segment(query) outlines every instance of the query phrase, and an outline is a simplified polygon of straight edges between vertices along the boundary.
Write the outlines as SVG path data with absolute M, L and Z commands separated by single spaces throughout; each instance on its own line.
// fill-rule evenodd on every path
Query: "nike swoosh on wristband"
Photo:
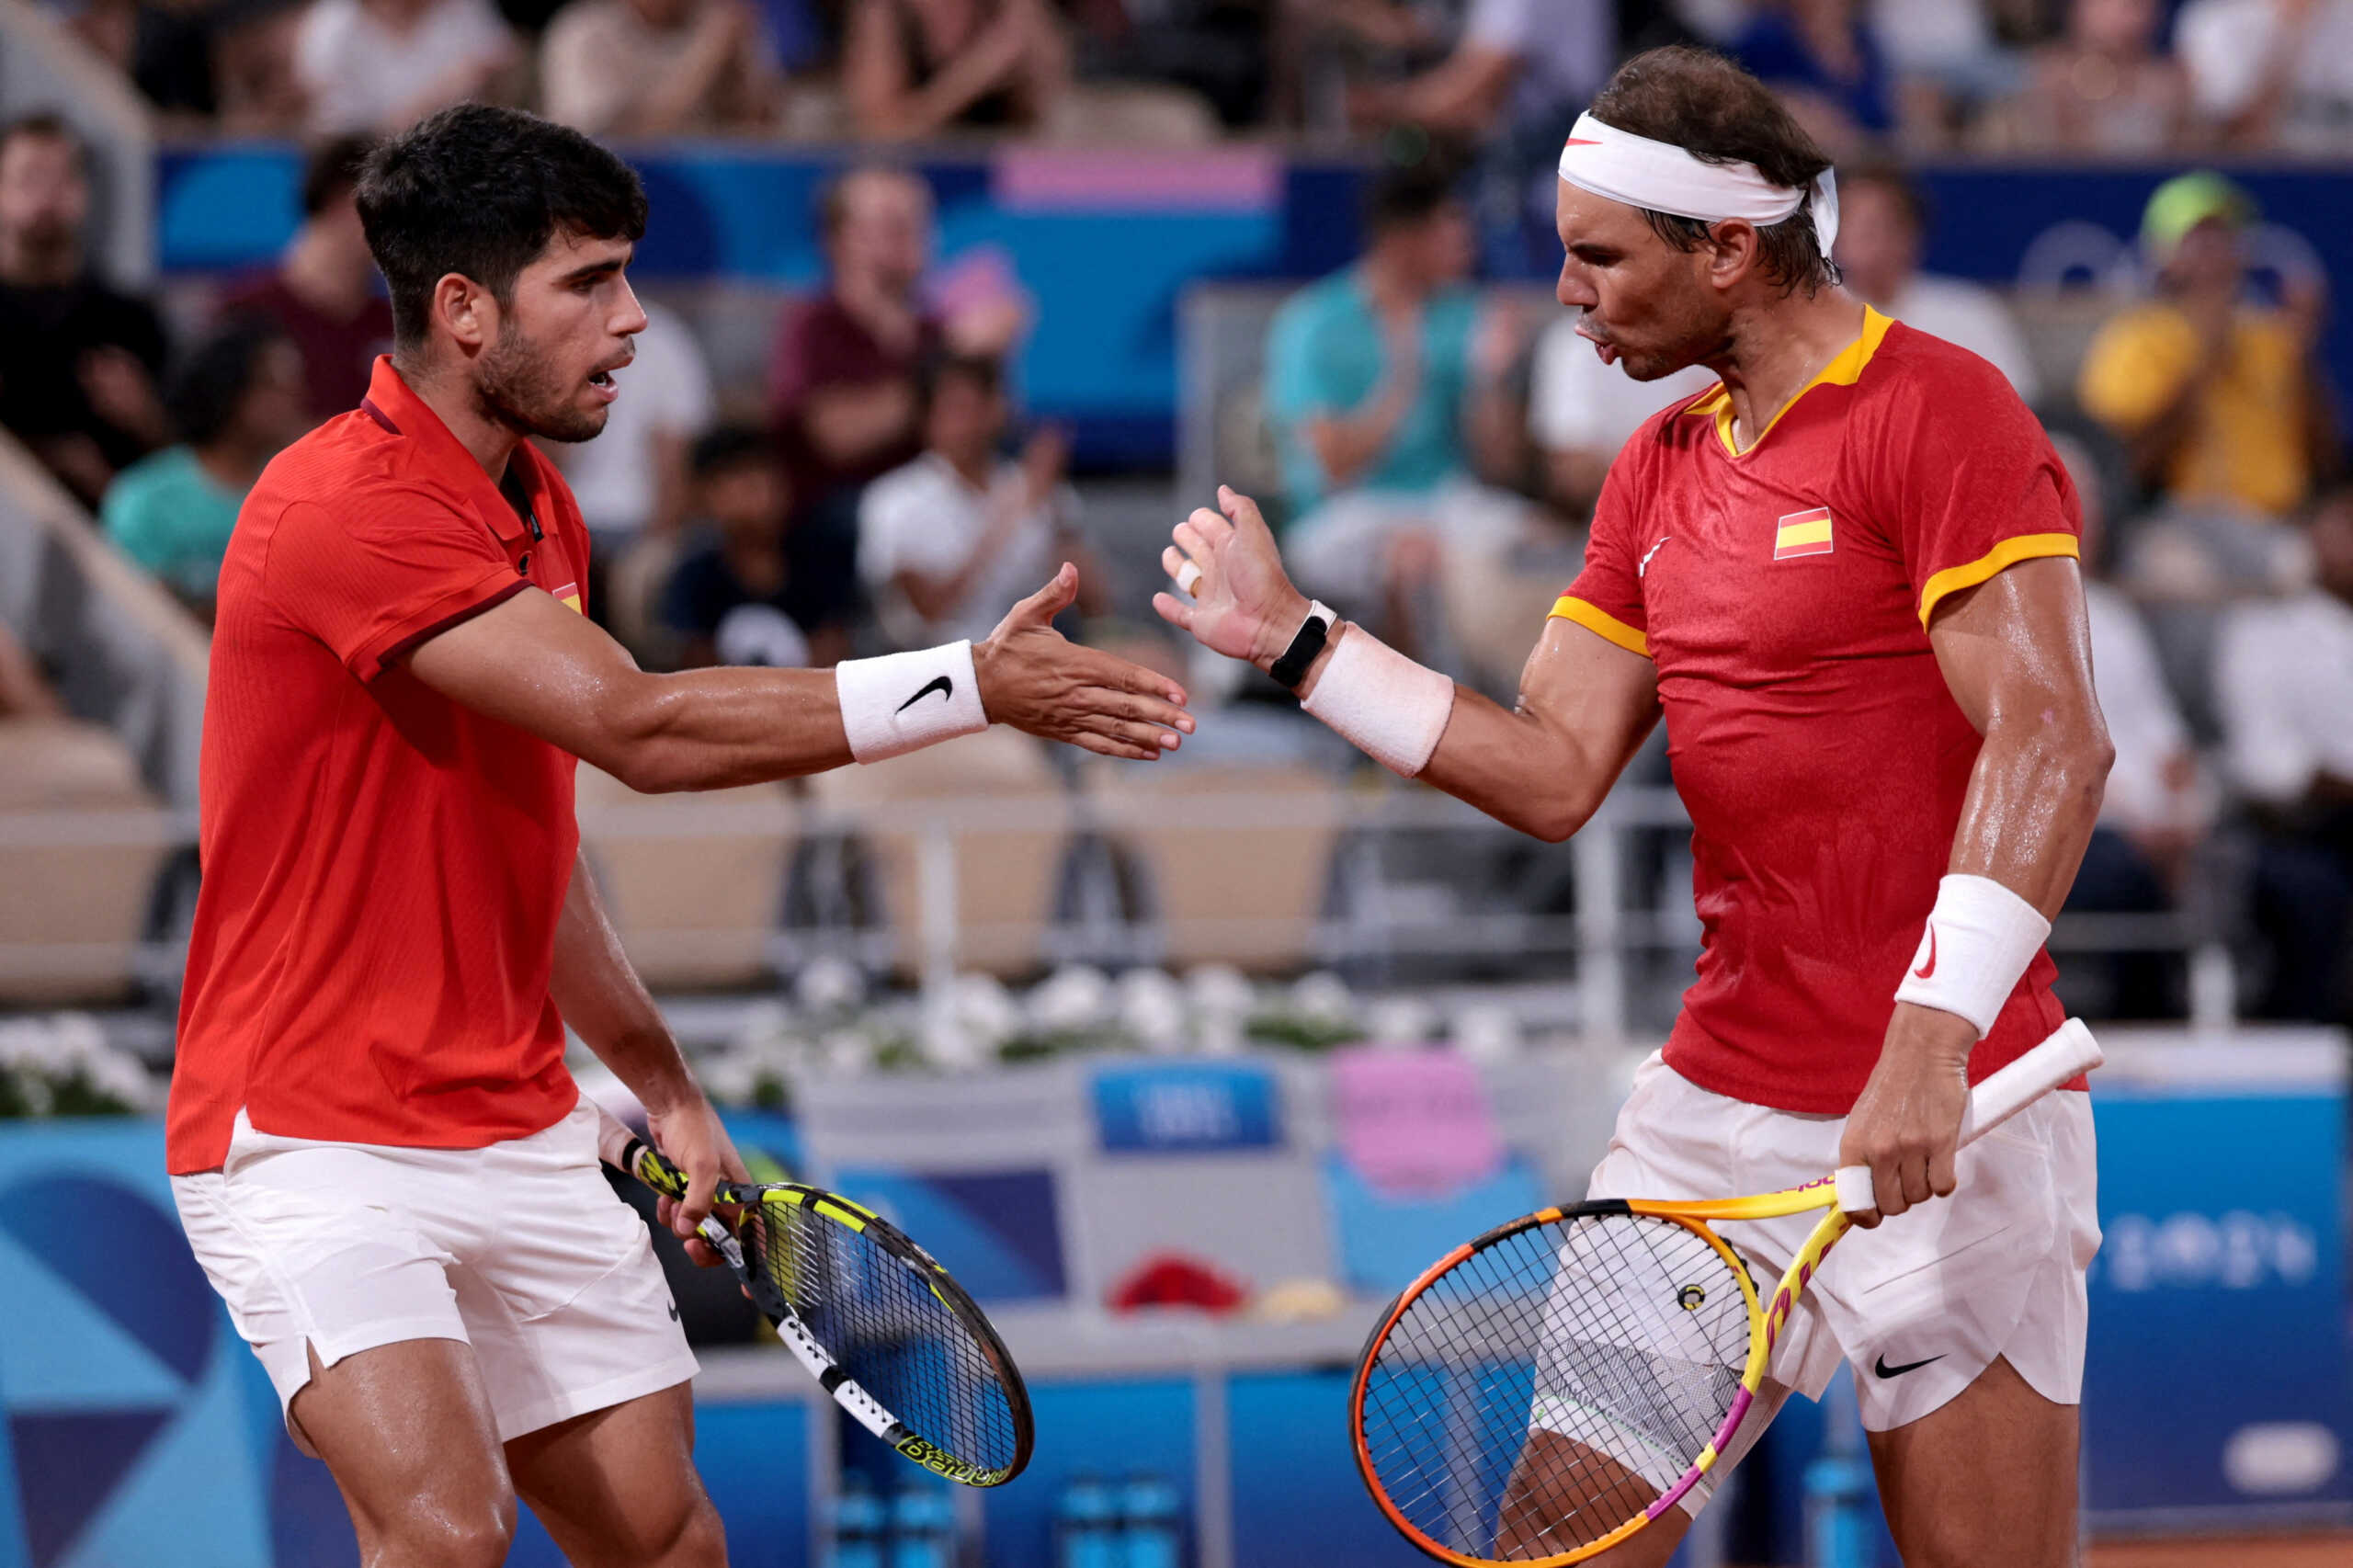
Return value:
M 1924 980 L 1932 978 L 1937 966 L 1937 941 L 1935 928 L 1932 922 L 1928 925 L 1928 954 L 1924 965 L 1913 971 L 1915 977 Z
M 949 676 L 943 675 L 932 679 L 898 708 L 896 711 L 902 713 L 936 690 L 945 698 L 952 699 L 952 682 Z
M 1877 1358 L 1873 1369 L 1876 1376 L 1881 1379 L 1892 1379 L 1944 1358 L 1948 1353 L 1893 1367 L 1887 1365 L 1882 1352 Z

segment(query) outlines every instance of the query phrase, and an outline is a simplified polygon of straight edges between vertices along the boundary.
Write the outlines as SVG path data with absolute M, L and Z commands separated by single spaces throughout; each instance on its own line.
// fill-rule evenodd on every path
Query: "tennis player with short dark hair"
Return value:
M 1165 563 L 1193 602 L 1160 596 L 1160 612 L 1213 650 L 1267 667 L 1316 715 L 1381 761 L 1551 840 L 1576 832 L 1663 715 L 1677 788 L 1690 812 L 1703 954 L 1667 1045 L 1641 1070 L 1587 1196 L 1707 1199 L 1792 1187 L 1849 1164 L 1873 1168 L 1879 1228 L 1829 1257 L 1770 1366 L 1767 1414 L 1795 1386 L 1817 1396 L 1843 1358 L 1853 1369 L 1891 1527 L 1912 1568 L 2072 1563 L 2086 1265 L 2097 1244 L 2088 1097 L 2057 1093 L 1955 1157 L 1966 1087 L 2035 1045 L 2062 1021 L 2043 943 L 2092 830 L 2111 752 L 2091 685 L 2073 487 L 2034 417 L 1985 360 L 1873 312 L 1836 287 L 1830 163 L 1758 82 L 1718 56 L 1674 48 L 1629 61 L 1573 131 L 1559 165 L 1560 301 L 1584 311 L 1577 331 L 1639 381 L 1704 363 L 1721 383 L 1652 417 L 1618 456 L 1600 498 L 1582 574 L 1556 604 L 1509 711 L 1398 654 L 1294 591 L 1255 504 L 1231 492 L 1179 526 Z M 1540 1378 L 1496 1555 L 1550 1558 L 1546 1530 L 1609 1476 L 1654 1500 L 1692 1459 L 1647 1447 L 1636 1432 L 1605 1453 L 1563 1437 L 1572 1393 Z M 1765 1280 L 1781 1273 L 1813 1219 L 1726 1226 Z M 1599 1562 L 1663 1563 L 1688 1523 L 1673 1510 Z M 1765 1425 L 1751 1415 L 1718 1474 Z
M 1192 725 L 1171 682 L 1059 638 L 1048 624 L 1075 588 L 1069 566 L 983 640 L 813 670 L 719 669 L 649 676 L 582 613 L 588 535 L 563 480 L 525 437 L 583 441 L 601 430 L 645 318 L 623 277 L 647 209 L 628 167 L 579 134 L 513 110 L 463 106 L 433 117 L 373 153 L 358 190 L 369 245 L 390 285 L 397 340 L 363 402 L 281 453 L 246 499 L 222 568 L 202 755 L 202 889 L 192 936 L 167 1132 L 176 1198 L 196 1254 L 276 1384 L 295 1439 L 328 1462 L 371 1566 L 465 1568 L 504 1561 L 520 1494 L 581 1568 L 721 1564 L 725 1541 L 691 1465 L 690 1357 L 643 1227 L 598 1174 L 596 1120 L 563 1066 L 567 1025 L 634 1090 L 692 1188 L 664 1218 L 687 1236 L 742 1164 L 615 938 L 580 858 L 572 789 L 576 756 L 647 792 L 724 787 L 877 759 L 1001 722 L 1116 756 L 1155 757 Z

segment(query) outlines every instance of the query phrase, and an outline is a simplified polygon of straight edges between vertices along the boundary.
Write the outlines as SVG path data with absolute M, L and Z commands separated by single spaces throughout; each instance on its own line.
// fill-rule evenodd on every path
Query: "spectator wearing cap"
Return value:
M 2336 488 L 2321 499 L 2309 523 L 2317 585 L 2290 600 L 2243 604 L 2227 614 L 2219 641 L 2215 679 L 2231 775 L 2249 800 L 2260 835 L 2254 875 L 2254 915 L 2272 955 L 2270 971 L 2256 1010 L 2266 1017 L 2353 1022 L 2353 488 Z
M 85 504 L 95 505 L 119 470 L 165 442 L 168 432 L 155 384 L 166 350 L 159 315 L 147 301 L 108 286 L 88 262 L 85 233 L 91 200 L 86 149 L 62 117 L 40 112 L 0 126 L 0 424 L 14 433 Z
M 301 358 L 294 340 L 274 323 L 255 317 L 228 326 L 192 353 L 167 382 L 165 403 L 179 442 L 142 460 L 118 473 L 101 504 L 100 521 L 114 543 L 210 621 L 221 563 L 245 494 L 269 460 L 309 427 Z
M 223 321 L 258 315 L 274 321 L 292 338 L 302 358 L 306 408 L 314 423 L 358 407 L 368 389 L 375 358 L 392 347 L 392 319 L 358 220 L 355 196 L 358 176 L 374 141 L 366 135 L 345 135 L 322 142 L 308 155 L 301 187 L 303 221 L 272 268 L 233 283 L 224 290 L 216 314 Z
M 1834 255 L 1848 289 L 1892 318 L 1976 353 L 1999 369 L 2023 400 L 2032 404 L 2040 395 L 2040 379 L 2023 335 L 2006 304 L 1992 290 L 1967 281 L 1924 272 L 1920 267 L 1932 217 L 1926 194 L 1903 167 L 1888 162 L 1864 162 L 1838 171 L 1839 224 Z
M 763 130 L 776 120 L 784 87 L 771 45 L 749 0 L 573 0 L 555 17 L 541 39 L 540 85 L 547 116 L 597 136 L 647 137 Z
M 822 564 L 796 558 L 790 525 L 790 497 L 788 478 L 766 433 L 742 426 L 722 426 L 694 442 L 690 460 L 695 514 L 710 532 L 678 559 L 662 596 L 661 619 L 680 645 L 683 665 L 829 666 L 846 655 L 858 605 L 855 583 L 826 574 Z
M 1427 162 L 1386 171 L 1374 184 L 1367 206 L 1368 248 L 1358 264 L 1298 291 L 1278 311 L 1268 333 L 1265 400 L 1289 517 L 1284 553 L 1301 586 L 1398 638 L 1437 649 L 1439 632 L 1423 598 L 1445 568 L 1447 551 L 1499 530 L 1504 513 L 1473 476 L 1518 442 L 1517 410 L 1499 383 L 1512 350 L 1501 312 L 1483 320 L 1467 279 L 1473 256 L 1471 220 L 1443 166 Z
M 309 104 L 309 129 L 315 134 L 399 131 L 439 108 L 483 96 L 515 66 L 519 57 L 515 39 L 489 0 L 315 0 L 305 16 L 296 41 L 296 73 Z
M 2109 320 L 2096 335 L 2080 370 L 2078 402 L 2128 446 L 2138 477 L 2177 506 L 2277 520 L 2293 514 L 2339 458 L 2329 398 L 2319 378 L 2315 348 L 2324 304 L 2317 278 L 2290 278 L 2284 307 L 2261 306 L 2245 296 L 2245 243 L 2255 209 L 2239 187 L 2216 173 L 2200 171 L 2175 177 L 2158 187 L 2145 209 L 2141 242 L 2157 275 L 2156 297 Z
M 918 383 L 918 415 L 925 449 L 913 461 L 876 480 L 864 493 L 859 510 L 858 570 L 889 639 L 902 649 L 987 636 L 1012 605 L 1066 560 L 1080 561 L 1081 609 L 1089 615 L 1102 612 L 1101 574 L 1090 569 L 1075 534 L 1078 497 L 1064 481 L 1067 438 L 1050 426 L 1032 434 L 1017 461 L 1000 456 L 1011 413 L 999 363 L 987 358 L 950 354 L 927 360 Z

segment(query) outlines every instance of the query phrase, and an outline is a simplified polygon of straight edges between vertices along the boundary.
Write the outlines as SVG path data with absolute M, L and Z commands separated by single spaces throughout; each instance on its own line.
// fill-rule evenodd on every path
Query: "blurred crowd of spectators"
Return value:
M 1781 90 L 1824 142 L 1844 157 L 1870 145 L 2146 155 L 2218 148 L 2325 152 L 2353 149 L 2353 0 L 48 0 L 95 51 L 118 63 L 170 123 L 243 134 L 390 131 L 448 103 L 482 95 L 529 105 L 595 133 L 625 136 L 716 133 L 898 140 L 961 132 L 1027 131 L 1079 142 L 1191 142 L 1224 131 L 1272 130 L 1333 139 L 1403 127 L 1489 144 L 1506 167 L 1552 156 L 1571 118 L 1627 51 L 1667 41 L 1701 41 L 1725 50 Z

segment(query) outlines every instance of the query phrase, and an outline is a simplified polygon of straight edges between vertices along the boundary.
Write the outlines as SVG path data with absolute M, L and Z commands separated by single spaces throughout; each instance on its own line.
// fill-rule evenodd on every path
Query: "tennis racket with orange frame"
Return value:
M 1774 1349 L 1804 1289 L 1851 1224 L 1850 1212 L 1874 1208 L 1870 1170 L 1859 1165 L 1777 1194 L 1699 1201 L 1608 1199 L 1542 1210 L 1498 1227 L 1438 1260 L 1384 1311 L 1358 1363 L 1349 1403 L 1352 1445 L 1362 1479 L 1390 1522 L 1429 1556 L 1459 1565 L 1581 1563 L 1620 1544 L 1676 1506 L 1728 1449 L 1756 1398 Z M 2074 1020 L 1972 1089 L 1961 1129 L 1963 1146 L 2103 1060 L 2097 1044 L 2080 1020 Z M 1766 1301 L 1738 1256 L 1711 1223 L 1777 1217 L 1826 1210 Z

